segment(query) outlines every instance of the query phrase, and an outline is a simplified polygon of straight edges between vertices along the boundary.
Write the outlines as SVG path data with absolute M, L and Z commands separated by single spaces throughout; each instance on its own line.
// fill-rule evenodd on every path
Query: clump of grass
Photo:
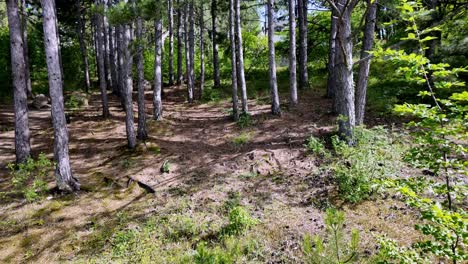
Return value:
M 248 113 L 241 113 L 237 122 L 237 124 L 241 129 L 252 126 L 253 124 L 252 116 Z
M 252 136 L 252 134 L 247 132 L 242 132 L 241 134 L 236 137 L 233 138 L 232 141 L 233 144 L 238 147 L 243 145 L 247 143 L 251 140 Z

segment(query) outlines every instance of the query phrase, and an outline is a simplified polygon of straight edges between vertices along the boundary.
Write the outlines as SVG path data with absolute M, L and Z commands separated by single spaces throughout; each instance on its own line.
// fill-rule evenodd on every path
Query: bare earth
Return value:
M 270 238 L 271 249 L 284 251 L 281 259 L 271 256 L 273 262 L 297 263 L 301 254 L 300 243 L 304 234 L 320 234 L 324 228 L 321 207 L 335 191 L 328 175 L 319 173 L 321 160 L 306 154 L 303 144 L 309 135 L 322 136 L 334 130 L 334 117 L 329 113 L 331 102 L 316 95 L 312 91 L 302 95 L 303 102 L 293 113 L 284 109 L 281 118 L 269 115 L 270 106 L 250 102 L 254 125 L 242 129 L 228 118 L 229 102 L 188 105 L 180 95 L 186 93 L 180 88 L 169 88 L 164 107 L 164 121 L 148 121 L 149 139 L 134 152 L 127 151 L 124 117 L 117 97 L 110 96 L 112 117 L 106 121 L 100 118 L 100 101 L 98 95 L 93 95 L 89 107 L 75 114 L 69 126 L 71 163 L 75 175 L 80 181 L 84 190 L 75 196 L 50 197 L 38 203 L 27 203 L 18 198 L 10 198 L 0 201 L 0 263 L 12 262 L 53 263 L 82 259 L 82 243 L 90 234 L 90 223 L 105 223 L 125 210 L 134 219 L 144 218 L 182 197 L 196 207 L 207 207 L 221 204 L 227 199 L 228 193 L 237 191 L 241 194 L 242 202 L 261 222 L 261 228 Z M 402 242 L 408 243 L 415 239 L 412 216 L 400 203 L 388 199 L 369 201 L 353 208 L 344 207 L 349 227 L 361 230 L 364 254 L 375 252 L 376 236 L 383 233 Z M 14 160 L 14 134 L 13 113 L 10 106 L 1 106 L 0 111 L 0 191 L 5 192 L 11 189 L 9 176 L 5 166 Z M 30 122 L 33 154 L 45 153 L 52 159 L 53 147 L 53 131 L 51 127 L 49 110 L 30 110 Z M 157 192 L 150 194 L 128 182 L 129 177 L 151 187 Z M 233 139 L 240 136 L 248 137 L 247 144 L 234 144 Z M 160 168 L 166 160 L 170 165 L 170 173 L 161 173 Z M 151 117 L 151 94 L 147 93 L 147 116 Z M 54 178 L 50 176 L 50 187 L 54 186 Z

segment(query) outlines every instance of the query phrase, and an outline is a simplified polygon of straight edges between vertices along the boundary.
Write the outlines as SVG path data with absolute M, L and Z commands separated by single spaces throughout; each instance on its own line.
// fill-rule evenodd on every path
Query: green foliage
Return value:
M 12 163 L 7 165 L 8 168 L 12 177 L 12 184 L 15 190 L 21 193 L 27 201 L 32 202 L 41 198 L 43 194 L 47 191 L 47 177 L 50 171 L 53 170 L 53 162 L 48 159 L 42 152 L 36 160 L 29 158 L 23 163 L 16 165 Z
M 323 157 L 328 155 L 329 154 L 326 149 L 324 145 L 320 139 L 315 137 L 312 134 L 308 139 L 305 145 L 307 152 L 314 154 L 316 154 Z
M 350 239 L 345 239 L 344 228 L 345 222 L 344 213 L 333 209 L 327 209 L 325 218 L 326 232 L 325 240 L 322 236 L 317 235 L 313 238 L 309 235 L 305 235 L 303 243 L 303 249 L 305 262 L 309 264 L 332 264 L 357 263 L 358 259 L 359 239 L 359 234 L 357 230 L 353 230 Z M 323 241 L 329 241 L 326 243 Z
M 402 152 L 401 145 L 394 141 L 392 134 L 381 127 L 377 127 L 370 129 L 360 127 L 355 129 L 356 146 L 349 146 L 346 141 L 342 140 L 336 135 L 331 139 L 336 156 L 331 166 L 338 186 L 340 197 L 349 202 L 353 203 L 357 203 L 368 198 L 379 189 L 378 180 L 397 177 L 402 165 L 400 156 Z
M 246 209 L 240 206 L 235 206 L 229 213 L 229 224 L 223 229 L 222 233 L 225 235 L 241 235 L 254 226 L 258 223 L 258 220 L 252 217 Z
M 215 89 L 210 87 L 203 90 L 202 100 L 205 102 L 217 102 L 221 100 L 222 98 L 221 92 L 219 89 Z
M 251 115 L 247 113 L 241 113 L 237 122 L 237 124 L 240 128 L 244 128 L 252 126 L 253 123 Z
M 162 167 L 161 168 L 161 172 L 164 173 L 169 173 L 171 168 L 171 162 L 170 164 L 169 160 L 165 160 L 163 163 Z
M 238 147 L 243 145 L 247 143 L 251 140 L 252 136 L 251 133 L 246 132 L 242 132 L 239 136 L 233 138 L 232 141 L 233 144 Z

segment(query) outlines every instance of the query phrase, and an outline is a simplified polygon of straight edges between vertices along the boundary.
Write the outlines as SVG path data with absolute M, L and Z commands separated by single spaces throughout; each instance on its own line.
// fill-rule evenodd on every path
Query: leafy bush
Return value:
M 247 210 L 242 207 L 238 206 L 232 209 L 229 214 L 229 223 L 224 229 L 222 233 L 226 235 L 239 235 L 243 234 L 249 229 L 254 226 L 259 222 L 251 216 Z
M 401 158 L 402 148 L 400 144 L 394 142 L 391 134 L 381 127 L 376 127 L 371 129 L 361 128 L 356 128 L 355 133 L 357 146 L 350 146 L 344 141 L 335 136 L 332 139 L 332 143 L 337 156 L 332 165 L 334 176 L 337 182 L 340 196 L 345 200 L 352 203 L 357 203 L 370 197 L 379 187 L 377 180 L 391 178 L 397 176 L 402 165 Z
M 12 163 L 7 165 L 8 168 L 12 177 L 12 184 L 15 190 L 21 193 L 27 201 L 31 202 L 39 199 L 45 193 L 47 189 L 47 185 L 46 178 L 49 172 L 53 170 L 53 162 L 48 159 L 42 152 L 37 159 L 29 158 L 23 163 L 16 165 Z
M 237 124 L 240 128 L 244 128 L 252 126 L 253 123 L 251 115 L 247 113 L 241 113 L 237 122 Z
M 245 144 L 249 142 L 251 138 L 251 135 L 252 134 L 243 132 L 239 136 L 235 137 L 232 139 L 232 143 L 236 146 L 240 146 Z
M 344 236 L 344 221 L 345 223 L 344 213 L 332 209 L 328 209 L 325 216 L 326 234 L 325 239 L 329 242 L 325 244 L 323 237 L 317 235 L 313 238 L 309 235 L 304 236 L 303 247 L 305 263 L 312 264 L 339 263 L 339 264 L 350 263 L 357 263 L 358 258 L 359 238 L 359 234 L 357 230 L 353 230 L 349 243 Z
M 321 156 L 326 156 L 328 153 L 324 145 L 321 140 L 311 135 L 308 139 L 305 146 L 307 151 L 307 152 Z
M 216 102 L 221 100 L 222 99 L 222 95 L 220 89 L 207 88 L 203 90 L 202 100 L 205 102 Z

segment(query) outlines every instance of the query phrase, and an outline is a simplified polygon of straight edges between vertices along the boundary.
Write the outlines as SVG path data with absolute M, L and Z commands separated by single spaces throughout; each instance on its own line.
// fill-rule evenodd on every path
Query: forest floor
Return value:
M 98 258 L 110 248 L 115 226 L 129 228 L 165 214 L 176 213 L 195 226 L 224 224 L 223 206 L 230 202 L 238 203 L 248 209 L 259 222 L 252 231 L 254 236 L 262 240 L 262 255 L 257 258 L 258 262 L 281 263 L 299 263 L 302 257 L 301 241 L 305 234 L 324 234 L 323 210 L 331 202 L 345 211 L 347 234 L 355 227 L 361 234 L 361 254 L 365 257 L 375 253 L 378 235 L 384 234 L 406 245 L 419 236 L 414 230 L 414 214 L 401 202 L 388 198 L 375 198 L 355 206 L 342 204 L 335 198 L 336 188 L 327 173 L 321 173 L 321 158 L 307 154 L 304 143 L 311 134 L 320 137 L 330 134 L 335 128 L 335 118 L 330 112 L 331 102 L 310 91 L 301 95 L 301 105 L 294 111 L 283 110 L 281 118 L 269 115 L 270 106 L 253 100 L 249 102 L 252 115 L 252 125 L 242 129 L 228 118 L 230 106 L 228 100 L 188 105 L 182 95 L 186 93 L 180 88 L 167 88 L 167 95 L 164 105 L 164 119 L 159 122 L 148 120 L 149 139 L 134 151 L 127 150 L 124 117 L 118 98 L 110 95 L 111 118 L 105 120 L 100 117 L 100 100 L 97 94 L 92 96 L 89 106 L 75 113 L 69 125 L 71 165 L 75 176 L 80 181 L 83 190 L 77 195 L 58 196 L 52 195 L 38 202 L 28 203 L 19 198 L 7 197 L 0 202 L 0 263 L 32 262 L 37 263 L 84 262 Z M 11 190 L 11 179 L 5 166 L 14 160 L 14 135 L 13 112 L 11 106 L 1 106 L 0 114 L 0 193 Z M 51 159 L 53 151 L 53 131 L 50 120 L 50 109 L 29 111 L 33 154 L 44 152 Z M 186 247 L 174 242 L 170 251 L 186 254 L 185 250 L 196 247 L 192 239 Z M 128 181 L 129 177 L 154 189 L 155 193 L 150 193 Z M 168 227 L 186 229 L 170 224 L 181 219 L 169 218 Z M 146 94 L 149 117 L 152 94 Z M 169 172 L 161 172 L 164 162 Z M 54 180 L 51 174 L 49 185 L 54 187 Z M 373 119 L 374 124 L 382 121 Z

